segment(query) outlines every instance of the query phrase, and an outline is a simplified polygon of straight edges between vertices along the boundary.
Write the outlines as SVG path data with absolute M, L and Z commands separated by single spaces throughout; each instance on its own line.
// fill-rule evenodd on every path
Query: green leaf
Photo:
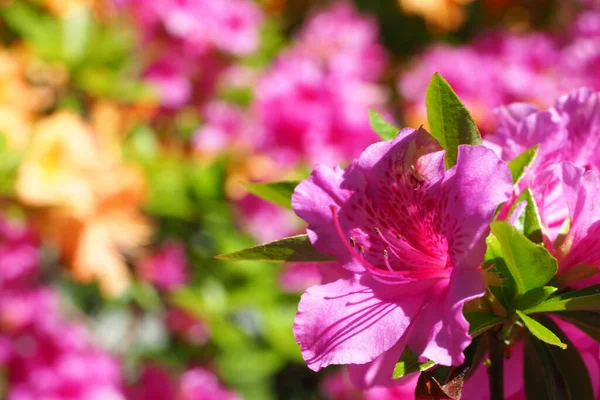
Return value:
M 428 361 L 424 363 L 419 362 L 419 356 L 415 354 L 406 346 L 399 360 L 396 364 L 393 373 L 393 379 L 397 379 L 407 375 L 413 373 L 426 370 L 430 368 L 436 364 L 432 361 Z
M 560 340 L 553 332 L 537 321 L 530 317 L 529 317 L 522 312 L 517 309 L 517 313 L 529 331 L 536 337 L 542 341 L 549 344 L 562 348 L 563 350 L 567 348 L 567 345 Z
M 426 98 L 427 118 L 432 136 L 439 142 L 441 147 L 446 150 L 445 162 L 447 169 L 456 164 L 458 147 L 460 144 L 475 145 L 481 144 L 481 136 L 475 123 L 470 113 L 461 101 L 448 83 L 439 73 L 435 73 L 432 78 L 428 86 L 426 93 Z
M 557 261 L 543 246 L 535 244 L 529 240 L 515 228 L 504 221 L 496 221 L 491 224 L 492 232 L 500 243 L 502 250 L 502 254 L 508 269 L 515 282 L 518 294 L 522 295 L 535 288 L 542 287 L 550 281 L 557 271 Z
M 300 183 L 297 181 L 279 181 L 281 182 L 257 183 L 249 183 L 245 184 L 246 189 L 253 194 L 266 200 L 274 204 L 291 209 L 291 198 L 295 188 Z
M 533 307 L 543 302 L 544 301 L 558 290 L 556 287 L 548 286 L 543 286 L 545 287 L 535 288 L 529 291 L 519 298 L 517 302 L 517 309 L 521 310 L 525 310 Z
M 475 337 L 483 333 L 488 330 L 494 326 L 503 322 L 507 318 L 486 312 L 465 312 L 464 315 L 470 325 L 469 330 L 469 334 L 471 337 Z
M 526 394 L 528 400 L 540 400 L 544 399 L 561 400 L 567 399 L 574 400 L 594 400 L 594 395 L 591 381 L 587 367 L 577 349 L 556 323 L 549 318 L 545 317 L 541 320 L 567 345 L 566 349 L 562 350 L 554 346 L 550 346 L 530 336 L 525 339 L 524 373 Z
M 502 255 L 502 246 L 496 237 L 491 234 L 486 239 L 487 248 L 485 253 L 483 274 L 485 282 L 491 292 L 500 302 L 505 309 L 510 309 L 516 296 L 516 283 L 510 272 Z
M 336 260 L 332 256 L 321 253 L 314 249 L 309 240 L 307 235 L 298 235 L 244 249 L 230 253 L 216 256 L 217 259 L 232 261 L 240 261 L 244 260 L 259 261 L 284 262 L 327 262 Z
M 594 285 L 580 290 L 568 292 L 557 296 L 552 297 L 540 304 L 526 310 L 525 313 L 529 314 L 533 313 L 546 312 L 575 311 L 600 311 L 600 285 Z
M 511 210 L 511 215 L 521 203 L 525 202 L 525 208 L 521 213 L 513 225 L 519 232 L 523 234 L 534 243 L 542 243 L 543 241 L 541 217 L 536 203 L 533 194 L 528 187 L 525 191 L 523 191 L 516 201 Z
M 373 110 L 369 110 L 369 118 L 371 129 L 379 135 L 382 140 L 390 140 L 395 138 L 400 130 L 400 129 L 396 127 L 388 122 L 379 114 Z
M 525 172 L 526 167 L 530 166 L 533 162 L 537 154 L 539 149 L 539 145 L 535 145 L 522 153 L 507 163 L 511 173 L 514 184 L 516 185 L 523 176 Z
M 588 311 L 570 311 L 568 312 L 555 313 L 558 317 L 572 324 L 588 335 L 591 338 L 600 343 L 600 312 Z

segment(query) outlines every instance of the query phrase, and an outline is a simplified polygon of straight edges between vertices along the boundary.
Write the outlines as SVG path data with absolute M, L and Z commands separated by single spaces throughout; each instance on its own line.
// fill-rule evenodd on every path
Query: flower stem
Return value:
M 489 336 L 489 347 L 488 351 L 491 365 L 488 369 L 490 396 L 490 400 L 504 400 L 504 373 L 503 369 L 504 365 L 504 342 L 495 335 L 492 332 Z

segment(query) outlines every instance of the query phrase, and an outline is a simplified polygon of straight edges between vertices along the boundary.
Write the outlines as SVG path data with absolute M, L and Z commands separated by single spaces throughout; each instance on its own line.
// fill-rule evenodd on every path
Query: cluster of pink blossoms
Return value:
M 600 12 L 592 10 L 578 15 L 565 34 L 559 36 L 539 32 L 521 35 L 504 32 L 493 32 L 482 35 L 469 44 L 457 47 L 442 44 L 433 46 L 414 59 L 414 65 L 400 75 L 398 81 L 398 89 L 404 101 L 405 112 L 411 122 L 422 120 L 424 113 L 425 88 L 433 72 L 440 72 L 448 81 L 473 114 L 475 118 L 486 132 L 493 131 L 496 120 L 492 112 L 495 107 L 514 102 L 532 102 L 548 107 L 553 99 L 566 92 L 582 86 L 589 86 L 600 90 L 600 80 L 596 72 L 600 63 Z
M 301 162 L 313 163 L 328 160 L 342 161 L 355 155 L 363 148 L 377 139 L 369 128 L 368 109 L 383 109 L 388 97 L 385 90 L 377 84 L 386 65 L 386 54 L 378 39 L 378 29 L 375 21 L 359 14 L 348 4 L 340 2 L 333 5 L 308 19 L 291 47 L 281 54 L 274 64 L 260 80 L 256 90 L 255 110 L 262 139 L 261 148 L 272 156 L 278 163 L 292 165 Z
M 145 73 L 147 80 L 157 86 L 162 106 L 171 111 L 188 104 L 201 104 L 212 95 L 219 77 L 229 64 L 228 57 L 249 55 L 258 49 L 263 16 L 258 8 L 251 0 L 161 0 L 157 1 L 141 0 L 126 0 L 120 3 L 131 11 L 142 35 L 143 47 L 156 50 L 157 57 L 153 58 Z
M 22 225 L 2 219 L 0 223 L 0 282 L 0 364 L 5 368 L 8 400 L 50 399 L 119 400 L 124 399 L 121 390 L 121 372 L 117 360 L 94 346 L 85 327 L 81 324 L 66 320 L 60 313 L 59 296 L 54 290 L 37 283 L 39 257 L 38 244 L 33 233 Z
M 518 103 L 497 109 L 499 124 L 484 146 L 459 146 L 456 165 L 446 171 L 444 163 L 445 152 L 426 130 L 402 129 L 395 139 L 371 145 L 345 169 L 317 165 L 308 179 L 300 183 L 292 198 L 293 211 L 308 223 L 308 236 L 316 250 L 334 256 L 338 264 L 325 264 L 336 272 L 305 291 L 300 301 L 293 330 L 307 365 L 315 371 L 331 364 L 346 364 L 352 381 L 357 388 L 392 387 L 379 391 L 392 400 L 394 390 L 413 392 L 416 382 L 413 375 L 393 382 L 392 372 L 405 346 L 420 356 L 442 365 L 460 365 L 464 360 L 463 352 L 470 343 L 469 326 L 462 313 L 463 304 L 484 295 L 485 287 L 481 271 L 490 223 L 498 206 L 503 203 L 497 218 L 505 220 L 522 190 L 530 189 L 539 208 L 544 246 L 558 261 L 558 272 L 553 282 L 562 289 L 577 289 L 600 283 L 600 209 L 597 200 L 600 195 L 600 160 L 596 151 L 600 137 L 600 93 L 583 87 L 561 97 L 551 109 L 541 110 L 532 104 Z M 575 345 L 588 369 L 596 399 L 600 396 L 600 344 L 566 322 L 553 318 Z M 507 374 L 504 385 L 507 400 L 524 399 L 523 362 L 523 342 L 511 345 L 511 356 L 504 361 Z M 469 400 L 489 399 L 486 368 L 480 365 L 465 386 L 462 399 Z M 534 145 L 539 145 L 538 155 L 515 187 L 506 163 Z M 344 387 L 335 383 L 332 389 Z

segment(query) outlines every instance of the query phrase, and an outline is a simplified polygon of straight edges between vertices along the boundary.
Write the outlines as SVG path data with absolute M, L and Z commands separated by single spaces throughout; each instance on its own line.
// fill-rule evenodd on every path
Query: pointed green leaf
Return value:
M 295 188 L 300 183 L 297 181 L 279 181 L 281 182 L 257 183 L 249 183 L 245 184 L 246 189 L 253 194 L 266 200 L 276 205 L 290 209 L 292 208 L 291 203 L 291 198 Z
M 556 287 L 548 286 L 543 286 L 545 287 L 535 288 L 529 291 L 519 298 L 517 302 L 517 309 L 521 310 L 525 310 L 533 307 L 543 302 L 544 301 L 558 290 Z
M 426 92 L 426 98 L 427 118 L 432 136 L 439 142 L 441 147 L 446 150 L 445 162 L 447 169 L 456 164 L 458 147 L 460 144 L 477 145 L 481 144 L 481 136 L 475 123 L 470 113 L 458 97 L 446 80 L 439 73 L 435 73 L 431 79 Z
M 529 240 L 515 228 L 504 221 L 496 221 L 491 224 L 492 232 L 499 242 L 502 249 L 502 254 L 509 271 L 515 282 L 518 293 L 522 295 L 535 288 L 542 287 L 549 282 L 556 273 L 557 269 L 557 261 L 543 246 L 535 244 Z
M 419 362 L 419 356 L 415 354 L 406 346 L 399 360 L 396 364 L 393 373 L 393 379 L 397 379 L 407 375 L 413 373 L 426 370 L 436 364 L 432 361 L 428 361 L 423 363 Z
M 600 285 L 594 285 L 589 287 L 575 291 L 564 293 L 560 295 L 551 297 L 547 300 L 524 311 L 528 314 L 543 312 L 579 311 L 600 311 Z
M 566 349 L 561 349 L 554 346 L 550 346 L 530 336 L 525 340 L 524 374 L 527 400 L 533 400 L 551 399 L 558 400 L 569 399 L 573 400 L 584 399 L 594 400 L 594 395 L 591 380 L 586 365 L 577 349 L 556 323 L 549 318 L 543 316 L 542 321 L 559 339 L 566 344 Z
M 465 312 L 464 315 L 470 326 L 469 329 L 469 333 L 471 337 L 475 337 L 483 333 L 491 328 L 496 325 L 502 323 L 505 319 L 505 317 L 500 316 L 486 312 Z
M 379 114 L 373 110 L 369 110 L 369 118 L 371 129 L 377 133 L 382 140 L 389 140 L 394 139 L 400 130 L 400 129 L 396 127 L 388 122 Z
M 517 309 L 517 313 L 529 331 L 536 337 L 542 341 L 549 344 L 565 349 L 567 348 L 567 345 L 560 340 L 553 332 L 540 323 L 534 319 L 526 315 Z
M 518 231 L 523 234 L 534 243 L 542 243 L 543 241 L 541 217 L 536 203 L 533 194 L 528 187 L 525 191 L 523 191 L 516 201 L 511 210 L 511 214 L 524 203 L 524 209 L 518 217 L 514 224 L 513 224 Z
M 525 151 L 507 163 L 511 172 L 514 184 L 516 185 L 523 176 L 527 167 L 529 167 L 533 162 L 537 154 L 539 149 L 539 145 L 536 145 Z
M 327 262 L 336 260 L 332 256 L 321 253 L 314 249 L 309 240 L 307 235 L 298 235 L 276 241 L 248 248 L 231 253 L 219 255 L 214 258 L 231 261 L 241 261 L 245 260 L 256 261 L 289 262 Z

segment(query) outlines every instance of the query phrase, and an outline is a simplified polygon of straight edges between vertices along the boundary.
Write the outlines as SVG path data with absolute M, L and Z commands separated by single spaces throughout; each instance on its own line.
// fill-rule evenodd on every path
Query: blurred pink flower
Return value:
M 39 265 L 39 254 L 38 250 L 39 244 L 37 237 L 25 224 L 13 221 L 0 217 L 0 290 L 5 290 L 11 287 L 27 285 L 31 283 L 35 278 L 37 274 Z
M 294 211 L 309 224 L 308 235 L 317 250 L 334 256 L 343 267 L 353 273 L 352 277 L 309 288 L 301 298 L 293 329 L 305 360 L 311 369 L 318 370 L 330 364 L 348 364 L 352 379 L 360 388 L 390 383 L 393 368 L 405 346 L 409 346 L 415 353 L 445 365 L 458 365 L 464 360 L 463 350 L 471 341 L 461 305 L 484 294 L 484 285 L 479 269 L 485 249 L 485 239 L 495 208 L 508 197 L 513 187 L 508 168 L 489 150 L 482 147 L 459 146 L 457 165 L 446 171 L 444 167 L 444 153 L 435 140 L 424 130 L 403 129 L 396 139 L 371 145 L 344 170 L 318 165 L 309 177 L 296 188 L 292 200 Z
M 240 107 L 236 105 L 221 101 L 213 101 L 205 105 L 203 112 L 204 114 L 204 124 L 194 132 L 194 141 L 195 149 L 202 153 L 220 153 L 233 147 L 250 147 L 252 143 L 252 137 L 254 133 L 254 125 L 250 117 L 246 111 Z
M 263 19 L 260 9 L 250 0 L 130 0 L 122 2 L 121 7 L 130 11 L 142 34 L 141 50 L 147 49 L 156 50 L 150 54 L 151 62 L 145 72 L 146 79 L 156 86 L 161 104 L 168 110 L 174 110 L 188 104 L 201 104 L 213 94 L 219 76 L 229 63 L 226 56 L 246 56 L 256 51 L 260 43 L 260 31 Z
M 297 233 L 297 222 L 294 216 L 290 211 L 261 199 L 256 196 L 250 194 L 235 203 L 237 209 L 240 214 L 240 221 L 247 232 L 259 242 L 267 242 L 280 239 Z
M 376 81 L 380 78 L 387 63 L 387 57 L 385 49 L 379 42 L 378 26 L 375 19 L 358 13 L 349 3 L 339 2 L 314 14 L 305 22 L 297 38 L 296 50 L 305 56 L 323 65 L 327 71 L 341 77 L 371 81 Z
M 197 346 L 206 344 L 210 338 L 210 333 L 208 325 L 204 321 L 188 312 L 178 308 L 173 308 L 166 313 L 165 323 L 168 329 L 186 341 Z
M 256 92 L 255 108 L 263 137 L 262 149 L 272 156 L 278 163 L 285 165 L 293 165 L 299 162 L 307 162 L 311 164 L 322 162 L 339 162 L 357 156 L 361 149 L 377 140 L 375 133 L 371 131 L 368 119 L 368 109 L 379 109 L 383 108 L 386 98 L 384 90 L 372 83 L 355 79 L 345 79 L 341 76 L 329 73 L 312 59 L 292 53 L 285 53 L 275 63 L 265 76 L 261 79 Z
M 39 288 L 3 292 L 0 298 L 0 340 L 3 348 L 0 363 L 7 370 L 8 400 L 50 398 L 75 399 L 123 399 L 120 390 L 121 380 L 120 367 L 116 360 L 93 346 L 84 326 L 65 320 L 59 313 L 56 294 L 48 289 Z
M 433 73 L 438 72 L 447 80 L 461 99 L 467 106 L 480 126 L 487 131 L 493 129 L 495 120 L 493 109 L 497 106 L 516 101 L 525 101 L 534 100 L 541 103 L 557 96 L 562 88 L 558 84 L 556 65 L 559 60 L 560 50 L 551 37 L 541 33 L 519 36 L 503 32 L 496 32 L 483 35 L 470 44 L 457 47 L 446 45 L 436 45 L 426 51 L 415 59 L 411 68 L 399 76 L 398 87 L 408 113 L 409 123 L 425 114 L 425 96 L 426 88 Z
M 185 249 L 182 243 L 173 241 L 169 241 L 160 245 L 155 253 L 141 261 L 138 266 L 138 272 L 141 277 L 157 286 L 159 289 L 170 290 L 176 288 L 185 284 L 188 279 L 188 267 Z
M 203 368 L 197 367 L 189 369 L 182 374 L 177 380 L 169 375 L 166 370 L 158 366 L 148 365 L 144 367 L 142 374 L 138 383 L 131 387 L 127 388 L 127 400 L 163 400 L 167 399 L 188 400 L 240 400 L 239 396 L 221 385 L 215 375 L 211 372 Z

